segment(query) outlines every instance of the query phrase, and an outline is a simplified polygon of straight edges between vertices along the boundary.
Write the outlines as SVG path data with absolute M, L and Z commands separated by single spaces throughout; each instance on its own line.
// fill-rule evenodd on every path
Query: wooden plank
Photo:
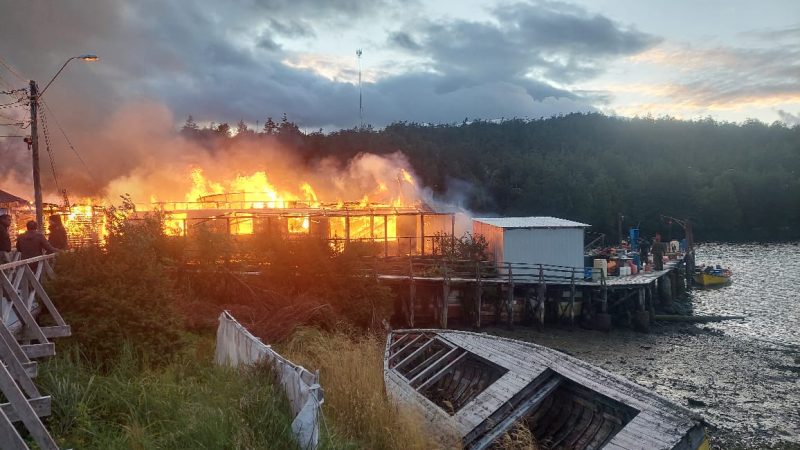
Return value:
M 429 374 L 438 369 L 442 364 L 446 364 L 451 358 L 455 357 L 458 352 L 463 351 L 455 346 L 443 356 L 439 359 L 434 362 L 411 379 L 409 380 L 408 384 L 413 387 L 415 387 L 415 384 Z
M 4 344 L 8 346 L 13 353 L 15 358 L 23 363 L 30 362 L 26 355 L 22 349 L 14 336 L 6 326 L 6 325 L 0 322 L 0 347 Z
M 46 417 L 51 415 L 51 396 L 45 396 L 31 399 L 30 398 L 29 403 L 38 417 Z M 0 408 L 12 423 L 21 421 L 21 418 L 17 414 L 11 403 L 1 403 Z
M 61 325 L 59 326 L 55 326 L 41 327 L 42 331 L 47 338 L 67 337 L 71 336 L 71 329 L 70 325 Z
M 416 367 L 412 369 L 407 373 L 405 375 L 406 378 L 410 380 L 414 378 L 420 372 L 431 365 L 435 361 L 442 357 L 442 356 L 453 349 L 453 347 L 448 345 L 448 346 L 442 348 L 428 358 Z
M 422 333 L 416 337 L 406 344 L 401 348 L 394 353 L 390 355 L 389 360 L 390 365 L 391 361 L 396 358 L 416 343 L 416 342 L 424 337 L 426 337 L 424 333 Z
M 15 309 L 17 315 L 28 329 L 32 331 L 35 334 L 35 338 L 41 342 L 47 342 L 47 340 L 30 312 L 27 308 L 17 292 L 11 285 L 10 281 L 4 275 L 0 274 L 0 280 L 7 294 L 10 298 Z
M 0 389 L 9 403 L 13 405 L 17 415 L 28 431 L 42 450 L 57 450 L 58 447 L 52 438 L 25 396 L 19 388 L 13 378 L 4 365 L 0 364 Z M 1 419 L 8 420 L 4 412 Z
M 41 284 L 39 280 L 35 276 L 29 267 L 25 265 L 24 270 L 29 280 L 40 300 L 56 323 L 58 325 L 63 327 L 67 325 Z
M 536 390 L 530 398 L 506 418 L 468 448 L 475 450 L 483 450 L 487 448 L 497 439 L 519 420 L 535 409 L 544 399 L 560 386 L 563 381 L 563 377 L 555 376 L 543 385 L 541 389 Z
M 30 378 L 34 378 L 38 376 L 38 363 L 35 361 L 25 363 L 21 363 L 21 365 L 25 372 L 28 376 Z
M 22 345 L 21 348 L 25 353 L 28 358 L 33 359 L 44 357 L 55 356 L 55 345 L 52 343 L 45 343 L 43 344 L 34 344 Z
M 404 333 L 392 343 L 389 347 L 390 351 L 398 346 L 399 346 L 399 344 L 405 340 L 409 339 L 413 335 L 410 333 Z
M 30 377 L 29 372 L 31 367 L 30 362 L 26 357 L 23 362 L 18 359 L 12 348 L 14 345 L 18 345 L 14 339 L 10 345 L 5 337 L 0 337 L 0 358 L 3 362 L 0 366 L 3 366 L 29 397 L 39 397 L 40 395 L 38 390 Z M 0 329 L 5 329 L 5 326 L 0 325 Z
M 423 392 L 444 376 L 451 369 L 457 364 L 466 358 L 469 354 L 468 352 L 464 352 L 459 355 L 451 362 L 444 367 L 435 374 L 420 385 L 416 388 L 419 392 Z
M 4 412 L 0 411 L 0 442 L 3 450 L 30 450 L 11 422 L 6 416 Z
M 407 364 L 415 358 L 425 351 L 436 342 L 441 342 L 434 338 L 426 342 L 418 348 L 396 364 L 393 368 L 394 370 L 398 371 Z

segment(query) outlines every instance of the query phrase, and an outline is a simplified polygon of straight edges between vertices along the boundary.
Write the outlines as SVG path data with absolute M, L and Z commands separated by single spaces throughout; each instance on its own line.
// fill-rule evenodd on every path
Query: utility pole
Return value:
M 36 216 L 36 220 L 39 225 L 40 230 L 44 231 L 43 216 L 43 207 L 42 190 L 40 176 L 37 115 L 38 111 L 38 88 L 35 80 L 30 80 L 30 97 L 29 95 L 30 105 L 31 133 L 31 145 L 34 189 Z

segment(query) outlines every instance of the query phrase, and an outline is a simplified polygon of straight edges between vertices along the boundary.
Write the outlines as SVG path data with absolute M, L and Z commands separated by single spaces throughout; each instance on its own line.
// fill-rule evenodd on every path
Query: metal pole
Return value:
M 38 125 L 37 120 L 38 98 L 38 88 L 35 80 L 30 80 L 30 94 L 29 98 L 30 104 L 31 130 L 31 140 L 32 162 L 34 193 L 36 216 L 36 221 L 43 232 L 43 207 L 42 192 L 40 176 L 40 168 L 38 138 Z

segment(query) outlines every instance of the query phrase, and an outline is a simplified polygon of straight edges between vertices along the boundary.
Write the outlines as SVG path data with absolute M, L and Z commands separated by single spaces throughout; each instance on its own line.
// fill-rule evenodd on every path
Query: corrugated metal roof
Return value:
M 475 218 L 472 220 L 502 228 L 582 228 L 589 227 L 590 225 L 582 223 L 554 217 L 544 216 L 535 216 L 531 217 L 514 217 L 492 218 Z

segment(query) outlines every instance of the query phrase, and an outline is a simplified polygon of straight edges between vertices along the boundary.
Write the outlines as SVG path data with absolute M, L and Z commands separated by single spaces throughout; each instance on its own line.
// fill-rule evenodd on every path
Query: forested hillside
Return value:
M 217 148 L 237 139 L 278 139 L 308 160 L 332 155 L 343 160 L 360 152 L 385 153 L 400 151 L 407 155 L 421 181 L 441 197 L 460 198 L 463 206 L 478 214 L 509 215 L 553 215 L 593 224 L 592 230 L 616 236 L 618 213 L 625 215 L 625 227 L 639 224 L 646 235 L 659 230 L 666 235 L 683 236 L 679 228 L 660 219 L 661 214 L 693 220 L 697 240 L 783 240 L 800 238 L 800 126 L 789 128 L 779 122 L 770 126 L 754 120 L 739 124 L 717 122 L 712 120 L 690 121 L 645 118 L 627 119 L 594 114 L 575 114 L 540 120 L 473 121 L 455 125 L 395 123 L 382 130 L 362 129 L 343 130 L 331 133 L 303 133 L 285 118 L 280 124 L 269 120 L 263 131 L 253 132 L 240 122 L 238 135 L 229 139 L 227 123 L 211 129 L 200 129 L 190 121 L 182 132 Z

